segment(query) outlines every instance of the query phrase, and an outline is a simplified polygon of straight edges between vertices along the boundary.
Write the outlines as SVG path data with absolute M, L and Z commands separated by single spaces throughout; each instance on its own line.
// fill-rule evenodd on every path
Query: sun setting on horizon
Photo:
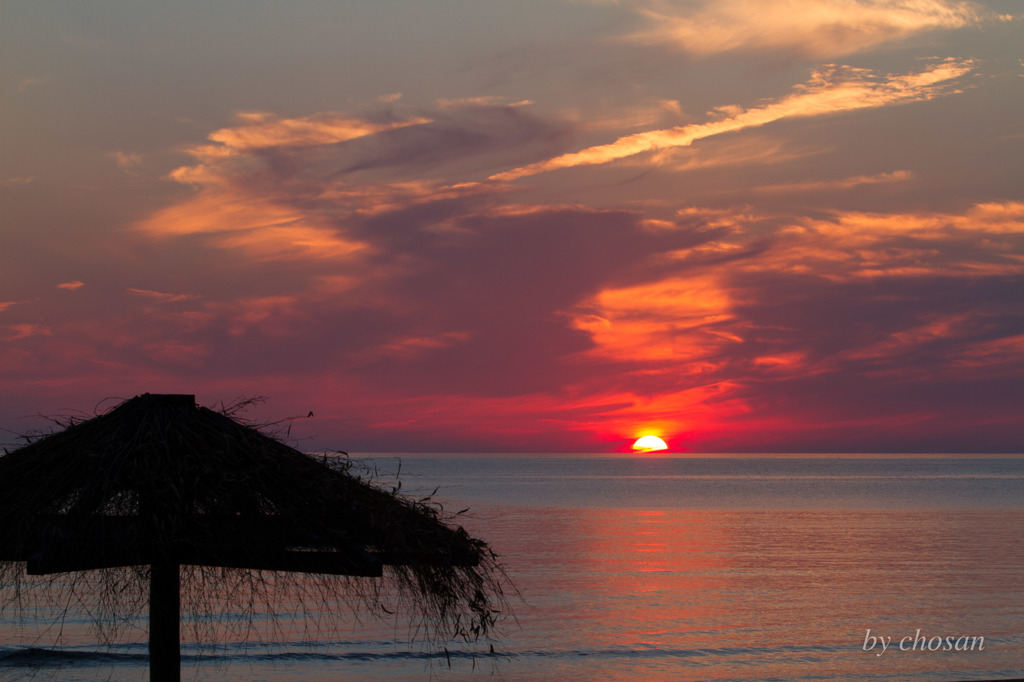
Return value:
M 175 653 L 185 675 L 231 679 L 423 678 L 596 679 L 906 679 L 1024 679 L 1024 313 L 1024 0 L 289 0 L 64 1 L 0 0 L 0 150 L 0 680 L 69 673 L 67 646 L 92 678 L 135 679 Z M 61 452 L 122 418 L 127 444 L 95 449 L 112 467 Z M 146 655 L 146 601 L 155 602 L 157 655 Z M 268 475 L 237 485 L 243 458 Z M 967 638 L 985 641 L 979 656 L 962 648 Z M 195 655 L 201 639 L 216 655 Z
M 668 447 L 665 441 L 658 436 L 650 435 L 645 435 L 640 438 L 633 444 L 632 448 L 634 452 L 653 452 L 666 450 Z

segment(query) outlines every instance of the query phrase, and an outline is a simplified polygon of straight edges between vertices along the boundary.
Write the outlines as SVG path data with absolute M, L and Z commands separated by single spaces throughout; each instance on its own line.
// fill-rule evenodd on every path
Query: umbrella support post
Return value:
M 175 562 L 162 561 L 151 564 L 149 639 L 150 667 L 150 682 L 180 682 L 180 580 L 179 565 Z

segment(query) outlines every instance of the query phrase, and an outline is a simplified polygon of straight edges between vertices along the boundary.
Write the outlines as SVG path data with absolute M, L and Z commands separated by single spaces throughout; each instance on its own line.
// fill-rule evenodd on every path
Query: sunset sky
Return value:
M 4 1 L 0 6 L 0 423 L 0 443 L 44 424 L 33 416 L 91 412 L 142 392 L 193 393 L 208 407 L 255 395 L 268 396 L 252 418 L 313 416 L 291 424 L 299 446 L 366 452 L 620 452 L 642 434 L 659 435 L 680 452 L 1024 452 L 1024 5 L 1018 0 L 363 0 Z

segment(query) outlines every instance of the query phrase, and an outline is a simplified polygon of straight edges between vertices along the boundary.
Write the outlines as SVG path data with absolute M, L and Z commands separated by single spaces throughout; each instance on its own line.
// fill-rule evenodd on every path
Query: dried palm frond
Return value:
M 75 600 L 86 587 L 94 591 L 98 623 L 114 623 L 145 608 L 150 566 L 164 561 L 180 565 L 183 609 L 208 616 L 194 622 L 209 623 L 219 606 L 251 613 L 299 607 L 328 620 L 341 615 L 320 612 L 321 603 L 351 602 L 381 614 L 403 606 L 426 629 L 430 640 L 487 638 L 506 607 L 503 588 L 508 582 L 489 544 L 471 536 L 436 504 L 407 497 L 354 474 L 345 457 L 309 456 L 236 419 L 230 410 L 216 411 L 195 405 L 193 397 L 143 394 L 93 418 L 70 423 L 60 432 L 32 439 L 24 446 L 0 457 L 0 608 L 18 608 L 25 590 L 42 584 L 55 600 Z M 75 572 L 43 583 L 25 574 Z M 102 567 L 97 574 L 77 572 Z

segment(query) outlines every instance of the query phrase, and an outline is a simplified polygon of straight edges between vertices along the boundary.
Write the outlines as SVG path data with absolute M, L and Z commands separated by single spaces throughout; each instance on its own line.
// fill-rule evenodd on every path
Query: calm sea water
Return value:
M 380 456 L 365 460 L 387 481 L 399 472 L 405 493 L 434 496 L 454 511 L 470 506 L 466 528 L 493 543 L 523 598 L 513 601 L 518 622 L 508 624 L 493 650 L 453 645 L 437 653 L 410 641 L 401 624 L 361 622 L 310 640 L 301 627 L 253 636 L 247 644 L 227 640 L 216 650 L 184 647 L 183 679 L 332 680 L 506 679 L 511 680 L 833 680 L 984 680 L 1024 676 L 1024 457 L 794 457 Z M 17 625 L 0 622 L 0 679 L 139 680 L 148 678 L 144 621 L 126 643 L 100 649 L 89 638 L 85 614 L 71 614 L 58 627 L 42 618 Z M 56 652 L 50 648 L 59 631 L 63 644 Z

